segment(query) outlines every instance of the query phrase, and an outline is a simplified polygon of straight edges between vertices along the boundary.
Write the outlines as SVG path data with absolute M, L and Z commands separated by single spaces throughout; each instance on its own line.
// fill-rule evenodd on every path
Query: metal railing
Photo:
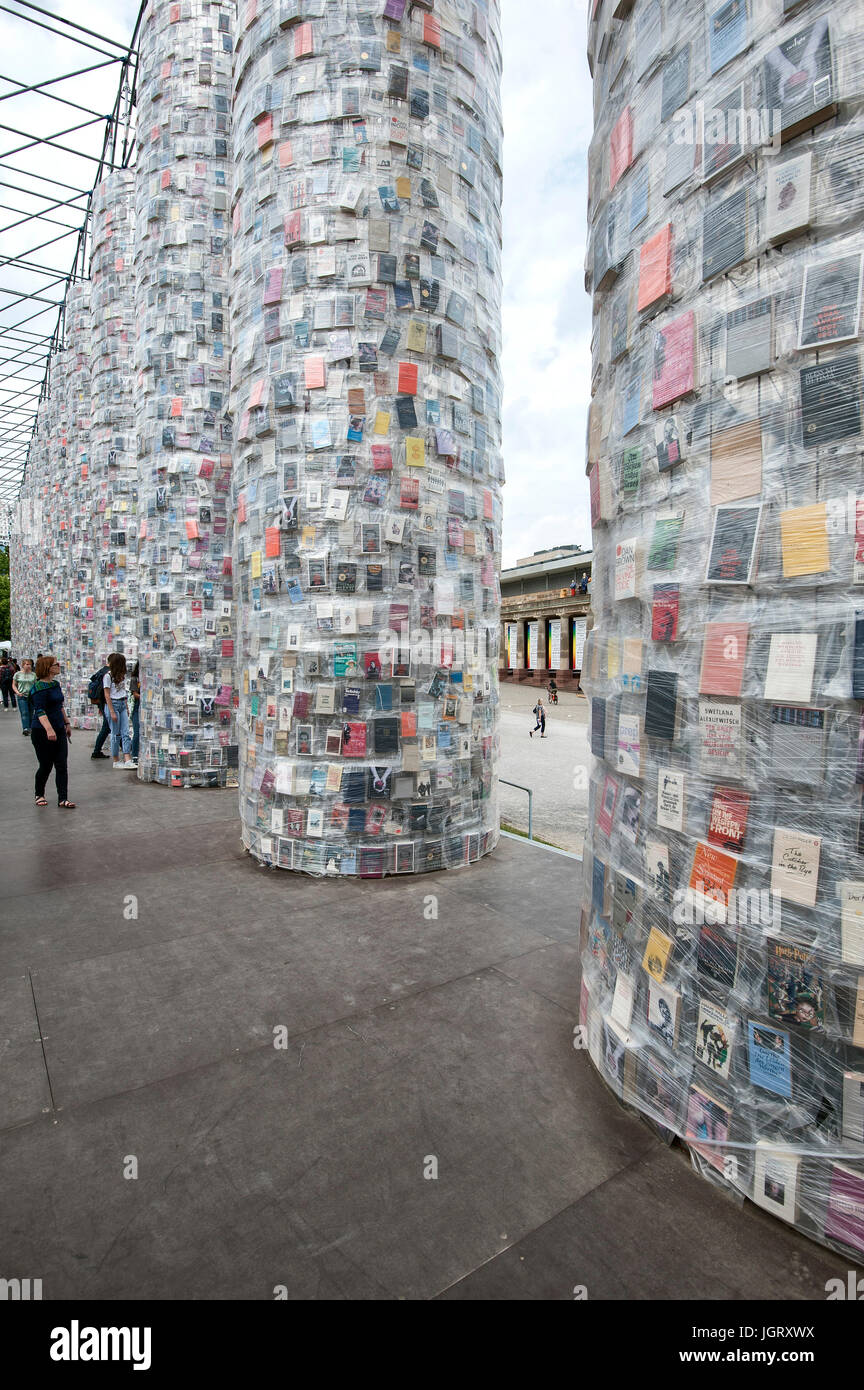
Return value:
M 517 784 L 507 780 L 499 778 L 500 785 L 507 785 L 526 792 L 528 796 L 528 839 L 533 841 L 533 790 L 521 784 Z

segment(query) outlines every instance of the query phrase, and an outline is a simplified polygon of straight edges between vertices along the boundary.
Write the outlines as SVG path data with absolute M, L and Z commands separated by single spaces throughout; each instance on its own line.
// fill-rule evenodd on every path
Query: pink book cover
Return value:
M 695 314 L 689 311 L 654 334 L 653 393 L 652 403 L 655 410 L 674 402 L 694 389 L 695 379 Z
M 836 1163 L 832 1169 L 832 1177 L 825 1226 L 825 1235 L 864 1253 L 864 1174 L 860 1174 Z
M 607 776 L 604 781 L 601 802 L 597 815 L 597 825 L 607 836 L 611 834 L 614 814 L 619 792 L 619 784 L 612 778 Z
M 265 305 L 280 303 L 282 297 L 283 267 L 270 268 L 266 273 L 265 280 L 263 301 Z
M 671 292 L 672 232 L 672 224 L 668 223 L 642 245 L 640 252 L 637 308 L 640 312 Z
M 633 133 L 632 111 L 628 105 L 624 110 L 613 128 L 610 138 L 610 191 L 614 188 L 620 178 L 632 161 Z
M 720 695 L 738 697 L 741 693 L 748 638 L 749 624 L 732 622 L 706 623 L 699 686 L 699 694 Z

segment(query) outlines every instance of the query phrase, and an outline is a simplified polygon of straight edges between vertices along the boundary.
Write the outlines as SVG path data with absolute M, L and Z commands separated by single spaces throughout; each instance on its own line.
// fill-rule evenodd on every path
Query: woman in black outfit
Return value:
M 68 800 L 68 773 L 67 769 L 68 741 L 72 729 L 65 713 L 63 693 L 57 677 L 61 667 L 52 655 L 38 657 L 36 664 L 36 680 L 31 694 L 32 710 L 31 738 L 39 764 L 35 779 L 36 806 L 41 807 L 48 805 L 44 794 L 52 766 L 55 772 L 59 808 L 74 809 L 76 804 Z

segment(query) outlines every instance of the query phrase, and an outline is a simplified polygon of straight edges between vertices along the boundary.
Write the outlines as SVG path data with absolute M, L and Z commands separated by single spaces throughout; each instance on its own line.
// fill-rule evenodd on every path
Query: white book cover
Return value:
M 641 759 L 640 755 L 641 735 L 641 723 L 639 715 L 619 715 L 618 734 L 617 767 L 619 772 L 636 777 L 640 775 Z
M 864 882 L 845 880 L 838 883 L 841 903 L 841 958 L 843 963 L 864 968 Z
M 630 1027 L 634 1005 L 635 991 L 635 983 L 632 978 L 619 971 L 617 975 L 611 1010 L 611 1018 L 626 1032 Z
M 759 1140 L 755 1147 L 753 1199 L 755 1204 L 790 1222 L 795 1222 L 797 1210 L 797 1193 L 800 1156 L 792 1150 L 776 1146 L 765 1140 Z
M 764 699 L 806 704 L 811 700 L 817 641 L 817 633 L 776 633 L 772 635 L 764 691 Z
M 766 212 L 767 234 L 770 241 L 777 241 L 793 235 L 809 226 L 811 214 L 811 187 L 812 155 L 807 153 L 779 164 L 768 164 L 766 175 Z
M 736 778 L 740 776 L 741 763 L 742 712 L 740 702 L 699 700 L 699 721 L 702 771 L 708 774 Z
M 680 991 L 649 977 L 648 990 L 647 1020 L 650 1030 L 668 1047 L 674 1051 L 677 1044 L 681 999 Z
M 821 837 L 808 835 L 797 830 L 775 826 L 773 845 L 771 891 L 780 894 L 782 900 L 806 906 L 814 906 L 816 901 L 821 845 Z
M 662 828 L 683 831 L 684 803 L 684 772 L 669 768 L 659 768 L 658 773 L 657 822 Z
M 846 1070 L 843 1081 L 843 1138 L 858 1144 L 864 1144 L 864 1073 Z
M 616 600 L 635 598 L 637 593 L 638 569 L 638 541 L 633 540 L 623 540 L 616 545 L 615 566 L 615 587 L 614 596 Z

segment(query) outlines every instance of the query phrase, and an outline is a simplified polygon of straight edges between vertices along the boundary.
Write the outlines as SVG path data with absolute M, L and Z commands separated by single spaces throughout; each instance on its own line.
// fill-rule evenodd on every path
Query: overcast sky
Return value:
M 502 0 L 504 55 L 503 106 L 504 128 L 504 355 L 504 458 L 506 472 L 504 538 L 504 565 L 547 546 L 574 542 L 590 548 L 588 493 L 584 470 L 585 417 L 590 393 L 590 301 L 583 288 L 587 151 L 592 118 L 589 74 L 585 54 L 587 0 Z M 45 32 L 0 14 L 2 69 L 24 84 L 99 60 L 83 48 L 70 49 Z M 103 35 L 129 42 L 139 0 L 49 0 L 45 4 Z M 1 121 L 27 131 L 50 134 L 87 118 L 40 97 L 25 97 L 0 102 Z M 98 111 L 110 108 L 116 88 L 116 66 L 54 90 Z M 86 182 L 95 166 L 70 156 L 48 154 L 54 167 L 44 165 L 45 150 L 31 167 L 76 184 Z M 72 237 L 33 254 L 41 264 L 68 266 L 75 243 Z M 30 226 L 4 237 L 4 254 L 21 254 L 34 244 Z M 78 149 L 91 149 L 95 133 L 84 132 L 63 138 Z M 32 158 L 26 151 L 15 158 L 23 169 Z M 3 131 L 3 149 L 14 139 Z M 29 186 L 45 190 L 48 185 L 32 181 Z M 2 82 L 0 93 L 11 91 L 11 84 Z

